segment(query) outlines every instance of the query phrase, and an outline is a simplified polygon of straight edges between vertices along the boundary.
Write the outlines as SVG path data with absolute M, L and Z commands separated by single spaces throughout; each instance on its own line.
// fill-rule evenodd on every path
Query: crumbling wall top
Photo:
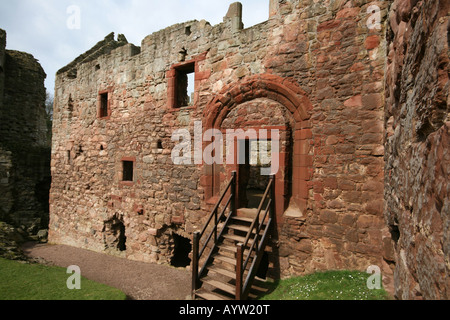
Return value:
M 109 54 L 113 50 L 117 48 L 129 44 L 125 36 L 121 34 L 118 35 L 118 39 L 116 41 L 114 31 L 108 35 L 103 40 L 99 42 L 92 48 L 83 54 L 78 57 L 72 62 L 58 71 L 57 74 L 58 75 L 68 71 L 76 67 L 77 65 L 89 62 L 94 60 L 100 56 L 105 54 Z

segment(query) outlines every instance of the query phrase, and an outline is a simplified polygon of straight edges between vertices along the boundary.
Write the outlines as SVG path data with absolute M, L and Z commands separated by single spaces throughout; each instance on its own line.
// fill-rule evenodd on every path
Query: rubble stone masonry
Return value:
M 6 32 L 0 29 L 0 220 L 16 225 L 29 227 L 34 224 L 38 227 L 45 228 L 48 223 L 48 192 L 50 185 L 50 146 L 45 107 L 46 92 L 44 85 L 46 74 L 36 59 L 30 54 L 12 50 L 6 50 Z
M 384 144 L 386 39 L 390 1 L 338 0 L 314 1 L 304 0 L 278 1 L 272 0 L 267 21 L 246 29 L 241 26 L 239 4 L 233 4 L 223 22 L 214 26 L 203 20 L 177 24 L 147 36 L 139 47 L 128 43 L 123 35 L 117 40 L 111 35 L 59 72 L 56 80 L 52 156 L 52 185 L 50 199 L 50 241 L 123 256 L 135 260 L 169 264 L 175 249 L 173 233 L 191 239 L 194 232 L 202 228 L 221 186 L 229 179 L 232 165 L 173 165 L 170 154 L 176 143 L 170 138 L 176 129 L 189 129 L 194 138 L 194 121 L 201 121 L 205 130 L 213 128 L 221 129 L 278 128 L 281 134 L 280 170 L 276 176 L 277 229 L 272 248 L 273 268 L 282 276 L 332 269 L 356 269 L 364 271 L 371 265 L 378 265 L 385 276 L 387 287 L 394 268 L 390 231 L 384 220 Z M 187 74 L 195 71 L 195 87 L 192 104 L 180 105 L 180 88 Z
M 401 299 L 448 299 L 450 293 L 449 262 L 450 248 L 449 236 L 450 192 L 449 178 L 450 174 L 449 59 L 450 2 L 441 0 L 420 1 L 414 0 L 398 0 L 393 3 L 389 18 L 385 121 L 386 139 L 385 216 L 391 231 L 395 249 L 391 259 L 396 262 L 395 279 L 396 296 Z

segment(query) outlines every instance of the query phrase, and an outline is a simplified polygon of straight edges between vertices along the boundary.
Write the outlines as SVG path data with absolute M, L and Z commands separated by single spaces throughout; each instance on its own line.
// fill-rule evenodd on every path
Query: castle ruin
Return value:
M 237 172 L 238 213 L 254 207 L 251 200 L 263 191 L 267 181 L 259 175 L 259 164 L 194 163 L 175 164 L 171 156 L 178 142 L 172 138 L 175 130 L 188 130 L 192 139 L 208 130 L 277 130 L 279 134 L 279 169 L 274 178 L 276 224 L 271 241 L 270 272 L 279 276 L 299 275 L 319 270 L 342 269 L 366 270 L 370 265 L 378 266 L 398 298 L 448 298 L 449 245 L 448 236 L 449 195 L 448 40 L 448 5 L 445 1 L 291 0 L 271 0 L 268 21 L 244 29 L 241 3 L 232 4 L 222 23 L 214 26 L 203 20 L 177 24 L 147 36 L 139 47 L 127 42 L 125 36 L 110 34 L 93 48 L 59 71 L 56 78 L 51 169 L 52 181 L 50 196 L 50 241 L 153 263 L 170 264 L 181 251 L 189 253 L 193 234 L 201 229 L 233 172 Z M 257 147 L 250 138 L 234 141 L 234 148 L 252 154 Z

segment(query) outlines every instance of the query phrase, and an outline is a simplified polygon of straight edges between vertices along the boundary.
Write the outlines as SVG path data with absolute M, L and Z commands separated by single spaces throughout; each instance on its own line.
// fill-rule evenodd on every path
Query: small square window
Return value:
M 129 182 L 133 182 L 134 168 L 134 162 L 132 161 L 123 161 L 123 177 L 122 181 Z
M 101 118 L 105 118 L 109 116 L 109 100 L 108 93 L 102 93 L 100 94 L 99 117 Z

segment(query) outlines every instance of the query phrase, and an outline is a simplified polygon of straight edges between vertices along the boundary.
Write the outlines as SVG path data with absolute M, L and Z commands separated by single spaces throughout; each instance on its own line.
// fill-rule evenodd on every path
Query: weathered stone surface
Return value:
M 56 81 L 52 170 L 50 241 L 101 251 L 105 250 L 105 222 L 119 216 L 125 228 L 126 249 L 122 254 L 131 259 L 167 263 L 175 250 L 172 233 L 192 237 L 193 232 L 201 229 L 221 186 L 225 185 L 236 165 L 209 166 L 202 164 L 173 165 L 170 155 L 176 143 L 170 139 L 175 129 L 185 129 L 194 136 L 194 121 L 201 121 L 204 129 L 245 129 L 279 128 L 280 132 L 280 170 L 276 177 L 278 240 L 283 252 L 278 273 L 284 275 L 312 272 L 316 270 L 339 268 L 366 270 L 369 265 L 379 265 L 389 277 L 390 267 L 385 268 L 382 242 L 383 216 L 377 203 L 383 203 L 383 138 L 384 92 L 382 88 L 386 47 L 385 30 L 370 30 L 367 26 L 369 1 L 271 1 L 270 20 L 248 29 L 233 28 L 228 16 L 220 25 L 212 26 L 202 21 L 191 21 L 175 25 L 148 36 L 142 42 L 140 51 L 130 44 L 118 46 L 105 55 L 86 54 L 90 59 L 79 59 L 59 72 Z M 195 69 L 195 88 L 191 106 L 175 109 L 177 75 Z M 134 162 L 134 181 L 122 181 L 124 158 Z M 109 113 L 99 118 L 101 94 L 108 93 Z M 380 2 L 381 17 L 387 17 L 388 2 Z M 239 18 L 239 11 L 230 10 L 230 16 Z
M 11 260 L 19 260 L 26 261 L 27 259 L 20 247 L 25 241 L 25 237 L 16 229 L 10 225 L 0 221 L 0 257 Z
M 450 174 L 450 145 L 449 92 L 450 84 L 448 76 L 449 68 L 448 32 L 450 25 L 449 14 L 450 2 L 438 0 L 423 1 L 397 0 L 392 7 L 390 22 L 392 37 L 389 47 L 389 57 L 387 66 L 385 126 L 386 131 L 385 158 L 386 163 L 385 194 L 385 216 L 390 228 L 395 249 L 390 260 L 395 260 L 395 270 L 396 296 L 401 299 L 448 299 L 450 291 L 450 254 L 449 249 L 450 185 L 448 181 Z
M 48 222 L 48 195 L 50 184 L 50 135 L 46 117 L 45 106 L 46 93 L 44 83 L 46 75 L 38 61 L 30 54 L 6 49 L 6 32 L 0 29 L 0 220 L 6 221 L 16 225 L 23 225 L 30 226 L 34 220 L 41 217 L 43 222 L 42 227 L 46 227 Z

